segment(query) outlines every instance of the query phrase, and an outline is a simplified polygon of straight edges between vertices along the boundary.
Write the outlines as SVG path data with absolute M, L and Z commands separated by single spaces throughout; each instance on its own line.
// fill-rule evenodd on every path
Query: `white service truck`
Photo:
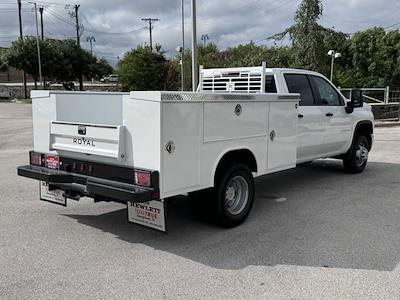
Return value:
M 201 70 L 198 92 L 153 92 L 109 93 L 37 91 L 32 92 L 34 149 L 30 153 L 30 165 L 18 167 L 19 175 L 40 181 L 41 200 L 67 205 L 67 199 L 78 200 L 82 197 L 92 197 L 95 202 L 110 201 L 127 204 L 128 221 L 166 231 L 165 212 L 167 199 L 178 195 L 187 194 L 202 204 L 220 225 L 227 227 L 238 226 L 249 215 L 254 199 L 254 178 L 295 167 L 299 164 L 322 158 L 343 159 L 345 171 L 359 174 L 366 166 L 373 139 L 373 116 L 370 106 L 363 103 L 361 91 L 353 90 L 350 101 L 322 75 L 311 71 L 288 69 L 270 69 L 263 67 Z

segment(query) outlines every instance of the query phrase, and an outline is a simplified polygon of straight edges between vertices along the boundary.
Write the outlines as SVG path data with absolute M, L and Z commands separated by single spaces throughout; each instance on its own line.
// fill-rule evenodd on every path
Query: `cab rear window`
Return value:
M 266 78 L 266 93 L 277 93 L 277 90 L 274 76 L 272 75 L 267 75 Z

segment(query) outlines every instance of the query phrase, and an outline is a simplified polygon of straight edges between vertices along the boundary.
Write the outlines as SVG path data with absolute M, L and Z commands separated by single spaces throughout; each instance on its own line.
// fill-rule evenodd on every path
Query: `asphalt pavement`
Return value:
M 323 160 L 292 170 L 272 175 L 257 181 L 255 206 L 247 222 L 240 227 L 228 230 L 218 228 L 198 220 L 183 197 L 169 209 L 168 221 L 169 233 L 165 234 L 127 222 L 126 210 L 123 205 L 102 203 L 95 205 L 91 199 L 83 199 L 79 202 L 69 201 L 67 208 L 39 201 L 38 182 L 16 176 L 16 166 L 28 164 L 28 152 L 32 147 L 31 105 L 18 104 L 0 104 L 0 299 L 325 299 L 400 299 L 400 127 L 376 129 L 375 143 L 368 167 L 362 175 L 344 175 L 340 161 Z

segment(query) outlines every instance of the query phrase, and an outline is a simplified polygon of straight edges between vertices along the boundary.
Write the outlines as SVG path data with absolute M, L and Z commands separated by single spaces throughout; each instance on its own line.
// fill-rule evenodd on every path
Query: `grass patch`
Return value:
M 16 102 L 18 104 L 32 104 L 32 99 L 30 98 L 28 99 L 17 99 Z

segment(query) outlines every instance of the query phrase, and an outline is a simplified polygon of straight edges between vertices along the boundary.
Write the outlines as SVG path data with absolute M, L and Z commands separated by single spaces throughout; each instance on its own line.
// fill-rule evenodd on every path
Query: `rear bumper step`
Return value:
M 141 203 L 156 200 L 158 194 L 156 190 L 152 188 L 146 188 L 134 185 L 82 175 L 30 165 L 18 167 L 18 175 L 29 178 L 47 182 L 52 187 L 63 190 L 67 192 L 71 191 L 80 193 L 86 196 L 95 198 L 99 196 L 107 198 L 109 201 L 124 202 L 137 202 Z

